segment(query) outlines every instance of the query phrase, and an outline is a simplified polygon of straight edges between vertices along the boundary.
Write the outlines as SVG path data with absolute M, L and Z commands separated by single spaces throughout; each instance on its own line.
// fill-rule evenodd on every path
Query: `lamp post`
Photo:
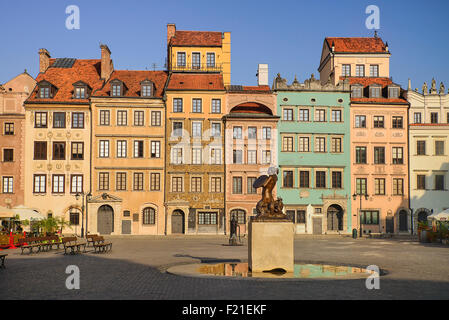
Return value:
M 82 213 L 82 220 L 81 233 L 81 237 L 84 237 L 84 198 L 86 195 L 86 207 L 89 200 L 90 201 L 92 196 L 91 193 L 86 194 L 83 192 L 77 192 L 75 196 L 78 201 L 81 196 L 82 198 L 82 205 L 81 209 Z M 87 209 L 86 211 L 86 230 L 87 228 Z M 87 229 L 86 231 L 86 237 L 87 235 Z
M 366 194 L 358 193 L 360 194 L 355 193 L 354 195 L 353 193 L 353 199 L 356 200 L 358 195 L 360 198 L 360 202 L 358 215 L 360 215 L 360 218 L 358 218 L 358 221 L 360 225 L 359 236 L 360 237 L 362 237 L 362 217 L 361 213 L 362 209 L 362 196 L 365 196 L 365 200 L 368 200 L 369 196 L 365 193 Z

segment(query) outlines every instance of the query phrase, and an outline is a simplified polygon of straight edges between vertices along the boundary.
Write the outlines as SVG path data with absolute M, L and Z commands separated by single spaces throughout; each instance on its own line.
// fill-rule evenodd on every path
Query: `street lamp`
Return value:
M 86 207 L 89 200 L 90 201 L 92 197 L 91 193 L 85 194 L 83 193 L 85 192 L 77 192 L 75 196 L 78 201 L 81 196 L 82 198 L 82 205 L 81 209 L 82 213 L 82 222 L 81 233 L 81 237 L 84 237 L 84 198 L 86 195 Z M 87 228 L 87 206 L 86 208 L 86 230 Z M 86 231 L 86 237 L 87 235 L 87 229 Z
M 353 199 L 356 200 L 358 195 L 359 197 L 360 195 L 360 203 L 359 208 L 358 215 L 360 215 L 360 218 L 358 218 L 358 221 L 360 225 L 359 236 L 360 237 L 362 237 L 362 220 L 361 222 L 362 217 L 361 213 L 362 209 L 362 196 L 364 196 L 366 201 L 370 197 L 365 193 L 366 194 L 358 193 L 360 194 L 354 193 L 353 195 Z

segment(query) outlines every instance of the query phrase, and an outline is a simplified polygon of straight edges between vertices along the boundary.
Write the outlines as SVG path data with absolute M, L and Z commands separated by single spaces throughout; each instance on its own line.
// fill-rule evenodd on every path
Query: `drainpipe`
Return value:
M 226 118 L 224 117 L 222 118 L 223 124 L 223 139 L 224 143 L 223 144 L 223 148 L 224 174 L 224 188 L 223 192 L 224 196 L 224 235 L 226 235 L 227 234 L 226 221 L 227 210 L 226 205 L 226 196 L 227 192 L 226 188 L 227 184 L 226 183 L 227 179 L 226 172 Z

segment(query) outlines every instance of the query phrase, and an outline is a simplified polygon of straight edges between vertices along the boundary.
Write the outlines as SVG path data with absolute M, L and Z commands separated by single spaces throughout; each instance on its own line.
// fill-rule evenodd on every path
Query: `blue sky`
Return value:
M 25 69 L 34 77 L 38 74 L 38 48 L 47 48 L 53 57 L 100 58 L 99 43 L 105 43 L 111 48 L 115 69 L 152 69 L 152 64 L 156 63 L 159 69 L 163 69 L 166 53 L 166 23 L 176 23 L 177 30 L 231 31 L 232 84 L 252 85 L 256 83 L 257 63 L 268 63 L 270 70 L 270 84 L 278 72 L 291 83 L 295 75 L 302 81 L 313 73 L 319 78 L 317 70 L 324 38 L 328 36 L 373 36 L 373 31 L 365 28 L 366 15 L 365 10 L 368 5 L 377 5 L 380 9 L 380 25 L 379 36 L 388 42 L 392 53 L 390 73 L 394 81 L 406 88 L 408 78 L 412 78 L 412 86 L 421 88 L 424 81 L 430 82 L 434 76 L 438 84 L 442 81 L 449 87 L 449 18 L 449 0 L 408 1 L 390 0 L 381 1 L 349 0 L 298 0 L 268 1 L 262 0 L 190 1 L 130 0 L 125 1 L 83 0 L 42 0 L 38 1 L 4 1 L 0 13 L 0 27 L 3 45 L 0 51 L 0 83 L 4 83 Z M 80 9 L 80 30 L 68 30 L 65 26 L 67 15 L 64 10 L 70 5 L 77 5 Z

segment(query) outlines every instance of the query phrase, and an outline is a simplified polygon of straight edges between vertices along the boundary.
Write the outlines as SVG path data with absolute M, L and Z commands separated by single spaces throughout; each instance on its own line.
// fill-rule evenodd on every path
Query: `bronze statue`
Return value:
M 277 174 L 279 170 L 271 167 L 268 171 L 269 176 L 265 175 L 261 176 L 254 182 L 253 187 L 257 189 L 258 188 L 263 187 L 262 194 L 262 199 L 257 204 L 256 209 L 257 215 L 255 220 L 272 220 L 287 219 L 287 216 L 282 212 L 283 208 L 283 203 L 281 198 L 277 198 L 275 201 L 273 197 L 272 191 L 275 187 L 278 179 Z

